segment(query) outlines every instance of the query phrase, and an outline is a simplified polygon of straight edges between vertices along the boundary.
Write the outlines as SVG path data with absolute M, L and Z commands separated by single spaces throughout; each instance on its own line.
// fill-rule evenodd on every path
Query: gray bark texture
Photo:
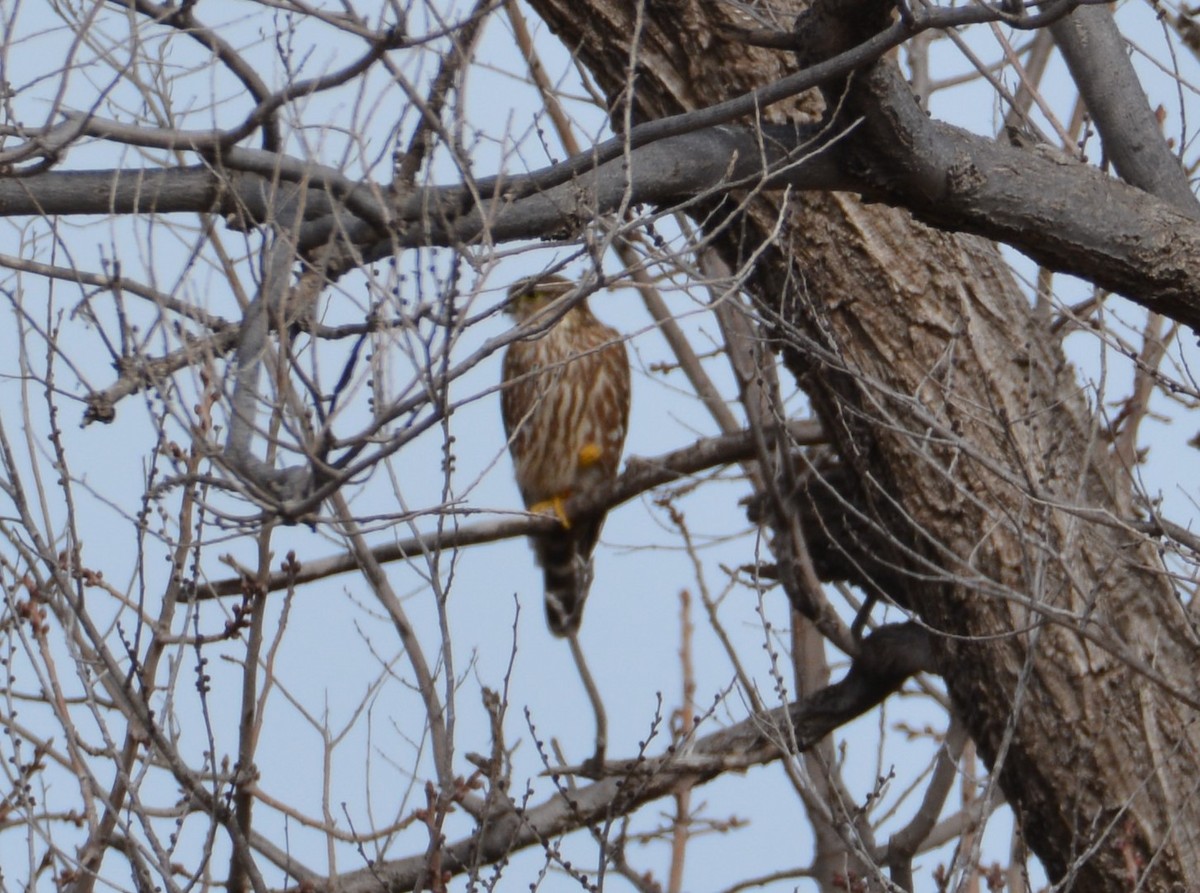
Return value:
M 935 635 L 937 661 L 955 707 L 1015 810 L 1026 840 L 1057 884 L 1086 891 L 1200 890 L 1200 738 L 1195 691 L 1198 637 L 1164 573 L 1155 548 L 1123 521 L 1135 518 L 1129 472 L 1117 461 L 1046 320 L 1037 317 L 993 244 L 974 237 L 936 231 L 914 222 L 907 212 L 862 203 L 850 194 L 757 194 L 722 223 L 719 246 L 734 270 L 756 253 L 749 282 L 788 366 L 815 404 L 852 485 L 840 493 L 861 524 L 891 542 L 895 568 L 879 586 L 882 594 L 907 606 Z M 788 53 L 755 49 L 724 39 L 718 26 L 744 26 L 729 6 L 696 0 L 640 5 L 617 0 L 532 0 L 532 6 L 579 56 L 611 98 L 614 125 L 620 130 L 627 100 L 635 123 L 710 105 L 787 74 L 797 63 Z M 819 104 L 810 98 L 767 110 L 766 118 L 819 115 Z M 870 165 L 870 133 L 853 150 Z

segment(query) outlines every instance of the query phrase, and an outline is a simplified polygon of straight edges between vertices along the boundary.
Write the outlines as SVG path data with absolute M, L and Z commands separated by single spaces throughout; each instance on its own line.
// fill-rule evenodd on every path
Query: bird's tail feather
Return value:
M 552 633 L 559 636 L 569 636 L 579 629 L 584 605 L 592 580 L 592 567 L 591 556 L 599 536 L 601 522 L 577 518 L 569 528 L 536 537 L 533 542 L 538 561 L 544 572 L 545 604 L 547 623 Z

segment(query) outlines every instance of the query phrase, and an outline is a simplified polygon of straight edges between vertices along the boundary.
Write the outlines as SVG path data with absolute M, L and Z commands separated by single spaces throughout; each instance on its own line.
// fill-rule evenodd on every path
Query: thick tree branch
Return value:
M 699 785 L 726 773 L 803 752 L 841 726 L 882 702 L 915 673 L 935 671 L 929 632 L 915 623 L 886 625 L 864 640 L 859 654 L 842 680 L 791 704 L 751 717 L 723 731 L 673 747 L 665 756 L 608 762 L 605 767 L 612 777 L 551 797 L 546 803 L 527 809 L 513 809 L 481 819 L 481 831 L 445 846 L 439 855 L 441 870 L 455 874 L 501 860 L 513 852 L 600 820 L 630 813 L 643 804 L 672 793 L 681 781 Z M 339 875 L 324 883 L 309 880 L 304 889 L 336 890 L 340 893 L 372 893 L 382 887 L 391 893 L 410 890 L 426 875 L 427 861 L 424 854 Z
M 1200 216 L 1200 209 L 1179 159 L 1173 155 L 1125 50 L 1125 43 L 1107 7 L 1098 6 L 1079 9 L 1049 27 L 1103 140 L 1104 152 L 1122 179 L 1174 205 L 1177 209 L 1194 217 Z
M 929 119 L 894 71 L 892 81 L 881 81 L 882 64 L 870 78 L 877 111 L 856 127 L 869 164 L 866 170 L 844 170 L 845 153 L 819 151 L 842 134 L 815 129 L 720 127 L 670 138 L 633 152 L 629 162 L 610 162 L 567 184 L 520 198 L 514 197 L 543 174 L 479 181 L 480 193 L 490 197 L 484 207 L 469 207 L 461 185 L 413 190 L 393 213 L 401 229 L 381 243 L 376 225 L 347 214 L 335 214 L 336 202 L 310 187 L 300 242 L 309 249 L 341 236 L 369 246 L 367 260 L 420 244 L 453 245 L 473 242 L 485 233 L 494 242 L 574 233 L 627 201 L 671 207 L 747 184 L 861 192 L 866 197 L 910 210 L 919 219 L 938 228 L 971 232 L 1009 244 L 1043 265 L 1120 293 L 1169 318 L 1200 329 L 1200 225 L 1166 203 L 1047 148 L 1017 149 Z M 258 175 L 238 174 L 227 179 L 205 168 L 172 171 L 113 171 L 49 173 L 17 180 L 0 180 L 0 215 L 213 211 L 255 220 L 269 216 L 268 183 Z M 349 187 L 342 181 L 336 191 L 366 208 L 380 191 L 364 185 Z M 384 209 L 374 204 L 370 216 L 387 217 Z M 303 171 L 304 164 L 292 159 L 290 166 Z M 329 177 L 315 177 L 317 187 Z
M 917 219 L 941 229 L 975 233 L 1013 246 L 1044 266 L 1082 278 L 1127 297 L 1155 312 L 1200 330 L 1200 277 L 1193 259 L 1200 250 L 1200 229 L 1192 218 L 1163 201 L 1044 146 L 1026 150 L 1004 146 L 928 119 L 893 64 L 881 63 L 857 81 L 871 98 L 859 106 L 861 124 L 853 139 L 875 188 L 864 184 L 861 192 L 909 210 Z

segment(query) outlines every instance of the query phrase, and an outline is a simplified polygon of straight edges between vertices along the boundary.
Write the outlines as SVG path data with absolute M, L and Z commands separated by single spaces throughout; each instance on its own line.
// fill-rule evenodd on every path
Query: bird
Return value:
M 595 492 L 616 480 L 628 426 L 631 397 L 631 372 L 627 349 L 620 333 L 594 317 L 584 298 L 575 299 L 565 311 L 557 302 L 577 289 L 576 284 L 560 276 L 547 275 L 520 280 L 509 288 L 505 310 L 529 333 L 509 343 L 502 362 L 501 414 L 517 483 L 526 508 L 535 513 L 553 512 L 561 524 L 555 531 L 531 535 L 530 542 L 544 576 L 545 613 L 549 631 L 560 637 L 573 637 L 579 629 L 593 571 L 592 558 L 604 520 L 604 513 L 569 519 L 564 508 L 570 497 Z

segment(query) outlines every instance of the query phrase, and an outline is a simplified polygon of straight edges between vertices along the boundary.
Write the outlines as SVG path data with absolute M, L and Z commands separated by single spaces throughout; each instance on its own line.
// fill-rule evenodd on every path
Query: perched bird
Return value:
M 544 573 L 545 607 L 548 626 L 555 635 L 570 636 L 578 630 L 592 574 L 591 559 L 605 516 L 567 518 L 564 506 L 569 497 L 594 490 L 616 479 L 628 422 L 631 386 L 630 363 L 620 333 L 598 321 L 582 299 L 556 318 L 554 302 L 574 289 L 575 284 L 558 276 L 547 276 L 519 281 L 509 289 L 506 311 L 531 333 L 509 345 L 503 361 L 502 417 L 520 491 L 527 509 L 536 512 L 554 511 L 562 528 L 531 537 L 531 543 Z

